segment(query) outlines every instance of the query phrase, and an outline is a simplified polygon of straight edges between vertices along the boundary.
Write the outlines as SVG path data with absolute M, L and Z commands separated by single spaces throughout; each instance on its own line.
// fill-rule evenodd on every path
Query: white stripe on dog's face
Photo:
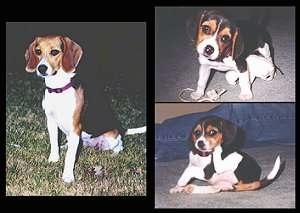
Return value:
M 233 36 L 233 32 L 235 31 L 226 19 L 218 19 L 214 18 L 210 19 L 209 17 L 202 23 L 198 23 L 200 24 L 198 33 L 197 38 L 197 45 L 196 47 L 200 57 L 204 57 L 209 60 L 213 61 L 219 58 L 229 57 L 232 53 Z
M 204 136 L 204 134 L 202 134 L 201 137 L 200 137 L 196 140 L 195 145 L 196 149 L 200 150 L 201 151 L 209 151 L 211 150 L 210 146 L 209 141 L 208 142 Z
M 37 73 L 38 76 L 42 77 L 51 76 L 55 71 L 55 69 L 54 71 L 52 67 L 48 62 L 48 61 L 46 57 L 45 58 L 44 56 L 38 64 L 36 69 Z
M 209 59 L 214 60 L 219 56 L 220 52 L 219 46 L 217 42 L 217 36 L 219 32 L 220 26 L 222 22 L 222 20 L 221 20 L 218 25 L 213 35 L 206 38 L 201 42 L 197 45 L 197 52 L 202 55 L 203 55 Z M 210 34 L 216 24 L 212 23 L 212 21 L 207 21 L 202 24 L 202 30 L 204 34 Z
M 51 75 L 55 75 L 57 71 L 61 68 L 62 59 L 63 55 L 62 48 L 62 41 L 61 41 L 59 36 L 55 36 L 53 37 L 38 37 L 36 40 L 36 45 L 34 50 L 33 50 L 36 56 L 39 60 L 39 62 L 36 67 L 37 74 L 42 77 L 51 76 Z

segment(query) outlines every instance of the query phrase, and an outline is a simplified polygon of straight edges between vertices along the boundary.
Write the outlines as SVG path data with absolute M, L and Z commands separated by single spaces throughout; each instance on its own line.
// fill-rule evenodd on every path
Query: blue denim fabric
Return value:
M 266 142 L 287 143 L 295 143 L 295 104 L 291 103 L 226 103 L 221 105 L 220 105 L 207 112 L 194 113 L 166 120 L 161 124 L 155 124 L 155 157 L 157 161 L 165 161 L 189 157 L 188 156 L 188 150 L 187 141 L 192 128 L 199 119 L 208 115 L 216 115 L 231 121 L 244 129 L 246 134 L 245 146 L 248 147 L 262 144 L 266 144 Z

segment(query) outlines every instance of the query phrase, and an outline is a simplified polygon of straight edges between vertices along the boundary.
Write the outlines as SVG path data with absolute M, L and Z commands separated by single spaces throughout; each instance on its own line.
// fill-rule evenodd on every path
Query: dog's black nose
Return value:
M 45 74 L 48 68 L 46 65 L 43 64 L 38 66 L 38 70 L 42 75 L 46 75 Z
M 213 46 L 209 45 L 206 46 L 204 52 L 205 50 L 205 55 L 206 53 L 209 57 L 212 53 L 213 55 L 214 50 Z
M 197 146 L 202 149 L 204 146 L 204 142 L 201 140 L 197 142 Z

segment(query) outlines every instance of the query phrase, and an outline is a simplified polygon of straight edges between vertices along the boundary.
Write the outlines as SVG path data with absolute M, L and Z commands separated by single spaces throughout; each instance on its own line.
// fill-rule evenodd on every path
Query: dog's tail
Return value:
M 265 187 L 269 185 L 277 179 L 285 168 L 285 161 L 281 162 L 279 154 L 276 159 L 275 163 L 272 170 L 271 171 L 267 176 L 260 180 L 249 183 L 245 183 L 239 182 L 238 184 L 234 185 L 234 190 L 232 191 L 244 191 L 257 190 Z
M 127 132 L 126 130 L 125 135 L 131 135 L 145 133 L 146 131 L 146 126 L 142 126 L 144 127 L 133 128 L 127 129 Z

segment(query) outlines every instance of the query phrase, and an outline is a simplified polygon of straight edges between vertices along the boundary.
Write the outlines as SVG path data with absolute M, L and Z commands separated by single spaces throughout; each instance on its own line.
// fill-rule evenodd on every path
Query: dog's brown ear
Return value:
M 231 55 L 233 59 L 234 60 L 235 60 L 241 55 L 244 50 L 244 43 L 242 35 L 240 32 L 239 28 L 237 28 L 233 36 L 232 42 Z
M 62 59 L 62 65 L 63 69 L 67 72 L 73 72 L 77 66 L 81 58 L 83 52 L 81 47 L 75 42 L 68 37 L 61 37 L 62 45 L 63 56 Z
M 198 43 L 200 30 L 201 30 L 201 25 L 203 22 L 204 17 L 208 14 L 208 11 L 206 10 L 203 11 L 198 14 L 197 22 L 196 37 L 196 44 Z
M 25 70 L 28 72 L 35 72 L 36 66 L 38 65 L 39 61 L 38 57 L 35 55 L 34 51 L 36 46 L 37 40 L 37 38 L 35 38 L 35 39 L 29 46 L 26 50 L 25 54 L 26 66 Z

